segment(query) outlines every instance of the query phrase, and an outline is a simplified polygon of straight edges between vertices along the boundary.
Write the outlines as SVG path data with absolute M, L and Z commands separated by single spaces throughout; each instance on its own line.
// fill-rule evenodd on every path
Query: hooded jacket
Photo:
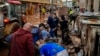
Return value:
M 29 32 L 25 30 L 21 29 L 20 29 L 14 33 L 11 41 L 11 47 L 10 56 L 34 56 L 34 49 L 32 41 L 33 42 L 32 34 Z

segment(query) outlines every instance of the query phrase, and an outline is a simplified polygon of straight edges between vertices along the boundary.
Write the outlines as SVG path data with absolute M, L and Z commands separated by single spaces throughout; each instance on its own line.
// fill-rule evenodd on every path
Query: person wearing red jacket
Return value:
M 11 42 L 10 55 L 11 56 L 34 56 L 34 52 L 33 41 L 33 37 L 31 33 L 32 28 L 32 24 L 28 23 L 26 23 L 23 27 L 22 29 L 18 29 L 13 35 Z

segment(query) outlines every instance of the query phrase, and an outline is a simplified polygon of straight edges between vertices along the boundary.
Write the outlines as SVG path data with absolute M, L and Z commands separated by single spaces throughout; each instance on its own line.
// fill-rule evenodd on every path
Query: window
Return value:
M 16 17 L 20 15 L 21 13 L 21 6 L 19 5 L 11 5 L 11 17 Z
M 4 17 L 7 17 L 8 15 L 8 7 L 7 6 L 3 6 L 1 9 L 4 15 Z
M 26 11 L 26 6 L 27 8 L 26 3 L 25 3 L 21 5 L 21 9 L 22 13 L 24 13 L 25 15 Z
M 1 4 L 0 5 L 0 27 L 3 27 L 4 25 L 4 21 L 3 23 L 4 18 L 8 16 L 8 10 L 7 5 L 6 7 L 3 3 Z
M 0 7 L 0 27 L 4 26 L 3 25 L 3 16 L 2 7 Z

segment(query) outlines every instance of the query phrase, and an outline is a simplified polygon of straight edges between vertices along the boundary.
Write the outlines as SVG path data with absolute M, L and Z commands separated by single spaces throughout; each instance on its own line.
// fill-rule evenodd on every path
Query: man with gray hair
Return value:
M 13 34 L 13 36 L 11 41 L 11 45 L 10 56 L 34 56 L 34 52 L 33 41 L 33 37 L 31 33 L 32 28 L 32 24 L 28 23 L 27 23 L 22 27 L 24 28 L 21 28 Z

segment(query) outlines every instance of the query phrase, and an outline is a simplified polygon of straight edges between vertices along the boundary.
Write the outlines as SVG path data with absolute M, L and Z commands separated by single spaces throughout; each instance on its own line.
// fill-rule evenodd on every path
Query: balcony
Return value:
M 19 1 L 31 2 L 43 3 L 49 3 L 49 0 L 21 0 Z
M 29 2 L 42 3 L 48 4 L 52 4 L 52 0 L 21 0 L 19 1 Z M 53 4 L 60 5 L 62 4 L 62 0 L 53 0 Z

